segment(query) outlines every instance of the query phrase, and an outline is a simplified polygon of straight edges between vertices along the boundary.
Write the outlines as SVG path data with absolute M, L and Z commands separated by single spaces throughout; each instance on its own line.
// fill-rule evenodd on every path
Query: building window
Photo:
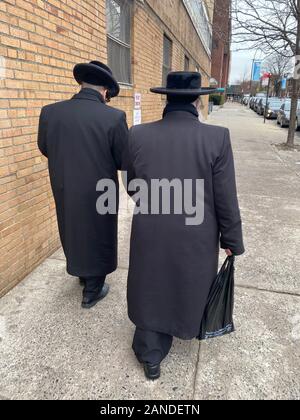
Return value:
M 172 41 L 165 35 L 164 34 L 163 47 L 163 71 L 162 69 L 163 77 L 163 85 L 166 85 L 168 72 L 169 73 L 171 71 L 172 67 Z
M 108 61 L 109 68 L 111 68 L 118 82 L 126 84 L 132 84 L 131 71 L 131 31 L 132 9 L 132 0 L 106 0 L 107 39 Z
M 208 53 L 211 54 L 212 48 L 212 28 L 206 8 L 203 0 L 182 0 L 190 16 L 195 28 L 196 29 L 201 40 Z
M 185 56 L 184 65 L 184 69 L 185 71 L 189 71 L 190 69 L 190 60 L 188 56 Z

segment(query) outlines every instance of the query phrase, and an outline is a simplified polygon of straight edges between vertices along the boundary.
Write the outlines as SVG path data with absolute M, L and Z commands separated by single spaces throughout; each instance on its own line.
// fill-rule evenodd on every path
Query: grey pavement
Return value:
M 300 153 L 280 151 L 273 144 L 284 142 L 287 132 L 277 127 L 274 121 L 265 124 L 251 111 L 236 104 L 229 104 L 210 115 L 210 123 L 230 127 L 235 155 L 239 195 L 243 218 L 247 253 L 238 259 L 236 274 L 236 300 L 235 319 L 237 331 L 234 335 L 200 344 L 195 340 L 187 343 L 176 339 L 171 353 L 163 365 L 162 377 L 156 384 L 145 381 L 142 370 L 130 350 L 133 327 L 127 317 L 126 306 L 126 282 L 128 263 L 131 212 L 132 206 L 122 190 L 120 221 L 120 262 L 118 271 L 107 278 L 112 291 L 104 302 L 87 312 L 80 308 L 81 289 L 77 281 L 66 274 L 63 252 L 59 250 L 41 265 L 19 285 L 0 300 L 0 399 L 148 399 L 153 400 L 170 399 L 224 400 L 300 399 L 300 157 Z

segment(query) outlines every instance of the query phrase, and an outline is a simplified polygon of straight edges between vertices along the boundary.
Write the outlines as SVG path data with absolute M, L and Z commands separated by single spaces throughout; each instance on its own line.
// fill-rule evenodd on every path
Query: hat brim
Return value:
M 88 83 L 92 79 L 94 84 L 95 83 L 100 86 L 104 86 L 108 88 L 110 92 L 111 97 L 115 97 L 119 95 L 120 91 L 120 87 L 118 83 L 112 75 L 107 71 L 96 65 L 92 64 L 82 63 L 84 64 L 78 64 L 75 66 L 73 71 L 74 77 L 78 84 L 82 84 L 84 82 Z
M 199 95 L 200 96 L 204 95 L 208 95 L 217 91 L 217 89 L 215 88 L 205 87 L 197 89 L 170 89 L 162 87 L 158 87 L 156 88 L 152 88 L 149 90 L 153 93 L 164 95 L 168 95 L 168 94 L 176 96 L 195 96 Z

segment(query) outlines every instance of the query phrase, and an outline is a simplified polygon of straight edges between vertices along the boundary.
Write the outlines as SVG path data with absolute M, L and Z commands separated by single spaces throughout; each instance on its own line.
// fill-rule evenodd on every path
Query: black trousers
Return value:
M 136 328 L 132 347 L 135 354 L 140 363 L 146 363 L 154 365 L 160 364 L 168 354 L 171 349 L 173 341 L 173 337 L 169 335 L 145 330 Z
M 92 293 L 90 294 L 99 293 L 100 290 L 101 291 L 105 283 L 106 277 L 107 276 L 102 276 L 100 277 L 81 277 L 80 279 L 84 281 L 85 283 L 84 293 Z

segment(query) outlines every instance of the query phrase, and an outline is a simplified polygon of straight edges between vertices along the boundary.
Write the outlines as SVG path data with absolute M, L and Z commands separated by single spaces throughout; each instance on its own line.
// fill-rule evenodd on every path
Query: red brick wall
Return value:
M 95 57 L 106 60 L 105 37 L 105 10 L 103 1 L 57 0 L 46 1 L 38 0 L 5 0 L 0 2 L 0 54 L 5 60 L 5 78 L 0 81 L 0 273 L 0 290 L 2 294 L 14 285 L 59 246 L 56 223 L 55 210 L 49 186 L 46 160 L 42 158 L 36 146 L 36 138 L 38 119 L 41 107 L 46 104 L 68 98 L 78 89 L 72 77 L 72 70 L 74 63 L 89 60 Z
M 230 10 L 231 6 L 231 0 L 215 0 L 215 5 L 213 23 L 213 40 L 212 63 L 212 77 L 216 79 L 219 83 L 219 87 L 227 87 L 230 68 L 230 52 L 231 30 Z

